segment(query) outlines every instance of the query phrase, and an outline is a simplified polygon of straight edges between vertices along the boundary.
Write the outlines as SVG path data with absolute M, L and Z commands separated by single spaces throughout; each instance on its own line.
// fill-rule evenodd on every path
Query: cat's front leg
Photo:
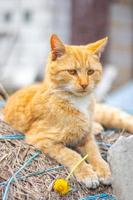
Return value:
M 47 154 L 52 158 L 53 158 L 58 162 L 66 167 L 71 171 L 76 164 L 82 159 L 81 155 L 77 153 L 77 152 L 73 150 L 68 148 L 62 144 L 57 144 L 53 143 L 53 141 L 45 139 L 43 139 L 44 136 L 42 137 L 41 136 L 37 138 L 37 134 L 36 137 L 36 138 L 28 136 L 26 138 L 26 142 L 32 144 L 42 151 Z M 87 187 L 92 188 L 96 188 L 99 184 L 98 178 L 96 173 L 93 170 L 91 165 L 86 163 L 84 160 L 76 169 L 74 172 L 74 176 L 75 175 L 77 180 L 80 182 L 84 183 Z M 40 141 L 40 137 L 42 139 Z
M 61 144 L 54 144 L 54 146 L 48 147 L 45 150 L 44 148 L 44 152 L 48 154 L 51 157 L 57 160 L 57 161 L 65 166 L 71 171 L 76 164 L 82 159 L 81 155 L 79 154 L 75 151 L 68 148 Z M 76 169 L 74 172 L 74 174 L 76 177 L 78 181 L 84 183 L 87 187 L 92 188 L 96 188 L 99 184 L 98 178 L 96 174 L 93 170 L 91 165 L 86 163 L 84 160 Z
M 88 154 L 88 156 L 87 160 L 93 167 L 93 168 L 96 172 L 99 178 L 100 182 L 101 182 L 106 185 L 111 184 L 111 174 L 109 166 L 101 156 L 99 149 L 95 141 L 95 139 L 93 135 L 89 135 L 91 136 L 87 136 L 86 140 L 84 145 L 80 146 L 77 147 L 78 151 L 83 155 Z

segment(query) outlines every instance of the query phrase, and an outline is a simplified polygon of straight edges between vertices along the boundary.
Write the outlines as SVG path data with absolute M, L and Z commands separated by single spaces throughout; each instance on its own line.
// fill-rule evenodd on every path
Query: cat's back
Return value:
M 16 104 L 25 104 L 29 103 L 38 90 L 40 89 L 41 85 L 42 84 L 36 84 L 31 86 L 30 86 L 19 90 L 9 97 L 9 98 L 6 104 L 5 108 L 6 110 L 9 106 L 13 106 L 14 104 L 18 105 Z
M 14 115 L 16 119 L 16 115 L 18 118 L 18 119 L 21 118 L 26 111 L 27 104 L 28 105 L 29 105 L 32 99 L 40 88 L 41 88 L 41 84 L 36 84 L 31 86 L 30 86 L 20 90 L 16 92 L 12 95 L 11 95 L 6 103 L 6 104 L 3 110 L 4 116 L 5 121 L 9 122 L 9 123 L 13 121 L 14 119 Z

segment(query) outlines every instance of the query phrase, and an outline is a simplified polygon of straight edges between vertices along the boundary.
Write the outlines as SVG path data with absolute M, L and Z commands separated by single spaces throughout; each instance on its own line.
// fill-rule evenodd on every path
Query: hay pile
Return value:
M 101 185 L 98 189 L 94 190 L 87 189 L 84 184 L 79 184 L 74 177 L 71 177 L 70 182 L 71 188 L 72 186 L 72 191 L 68 195 L 61 197 L 54 191 L 52 189 L 52 184 L 56 178 L 62 178 L 67 176 L 68 172 L 66 168 L 60 168 L 56 170 L 38 175 L 37 176 L 30 174 L 42 170 L 57 166 L 60 165 L 42 153 L 37 158 L 33 159 L 31 163 L 23 169 L 19 175 L 24 178 L 20 180 L 14 176 L 14 182 L 11 183 L 8 194 L 8 200 L 47 200 L 61 200 L 59 199 L 66 200 L 76 200 L 82 197 L 86 196 L 90 194 L 102 193 L 103 192 L 112 193 L 112 188 L 109 186 L 105 186 Z M 8 180 L 24 163 L 30 157 L 35 154 L 36 149 L 32 146 L 27 145 L 21 140 L 0 140 L 0 183 Z M 12 129 L 9 125 L 1 121 L 0 122 L 0 135 L 16 134 L 16 131 Z M 115 134 L 111 133 L 108 137 L 104 135 L 98 137 L 99 142 L 103 142 L 113 143 L 119 136 L 119 134 Z M 102 144 L 100 149 L 104 157 L 106 158 L 107 152 L 108 149 L 106 145 Z M 4 185 L 0 185 L 0 199 L 2 199 L 2 194 L 5 190 Z M 30 177 L 25 178 L 27 175 Z

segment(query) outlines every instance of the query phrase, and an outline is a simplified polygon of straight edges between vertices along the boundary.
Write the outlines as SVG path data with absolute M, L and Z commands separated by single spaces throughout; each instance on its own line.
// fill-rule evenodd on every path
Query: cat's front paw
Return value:
M 87 186 L 86 187 L 95 189 L 96 188 L 99 186 L 99 181 L 97 175 L 93 170 L 91 166 L 92 165 L 86 165 L 88 166 L 83 169 L 80 169 L 82 170 L 76 172 L 75 175 L 77 179 L 78 182 L 83 183 Z
M 112 181 L 111 177 L 111 173 L 108 163 L 107 163 L 103 160 L 101 160 L 98 164 L 96 168 L 95 169 L 99 179 L 99 181 L 105 185 L 110 185 Z

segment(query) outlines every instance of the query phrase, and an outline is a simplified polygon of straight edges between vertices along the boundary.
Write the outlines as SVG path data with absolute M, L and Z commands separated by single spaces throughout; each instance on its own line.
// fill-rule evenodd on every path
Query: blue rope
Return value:
M 0 135 L 0 140 L 23 140 L 25 137 L 25 135 L 21 134 L 15 134 L 17 135 L 13 134 L 15 135 Z
M 8 179 L 5 190 L 3 196 L 2 200 L 7 200 L 8 193 L 10 186 L 10 185 L 12 182 L 13 180 L 14 182 L 14 177 L 18 177 L 17 176 L 26 166 L 30 165 L 33 160 L 34 159 L 40 155 L 41 153 L 42 152 L 38 151 L 36 152 L 27 160 L 26 160 L 22 166 Z
M 80 200 L 115 200 L 117 199 L 113 196 L 106 193 L 101 193 L 103 194 L 90 195 L 83 198 L 78 199 Z

